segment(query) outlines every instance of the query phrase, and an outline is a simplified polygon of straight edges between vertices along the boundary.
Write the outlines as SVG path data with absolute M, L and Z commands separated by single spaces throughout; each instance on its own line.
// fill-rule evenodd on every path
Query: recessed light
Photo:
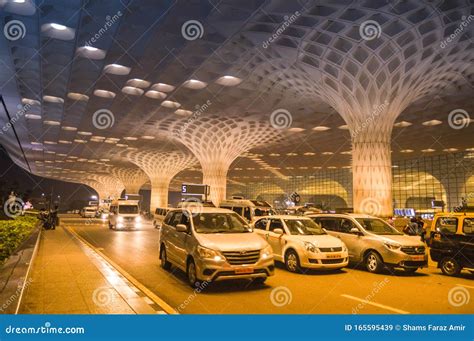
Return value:
M 470 147 L 472 148 L 467 148 L 464 150 L 469 151 L 474 151 L 474 147 Z
M 67 29 L 67 27 L 63 25 L 55 23 L 51 23 L 51 25 L 50 23 L 51 27 L 57 30 L 58 30 L 62 31 Z
M 106 51 L 90 46 L 85 46 L 77 48 L 76 53 L 79 56 L 90 59 L 95 60 L 100 60 L 104 59 L 106 55 Z
M 29 114 L 25 114 L 25 118 L 34 120 L 38 120 L 41 119 L 41 116 L 36 114 L 32 114 L 28 113 Z
M 443 151 L 448 152 L 455 152 L 459 150 L 456 148 L 445 148 L 447 149 L 443 149 Z
M 430 148 L 428 149 L 424 149 L 420 151 L 424 153 L 434 152 L 435 150 Z
M 126 144 L 118 144 L 117 142 L 116 146 L 119 147 L 128 147 L 128 145 Z
M 312 128 L 312 130 L 317 131 L 326 131 L 332 129 L 326 126 L 314 126 L 316 127 Z
M 161 105 L 162 106 L 173 109 L 176 109 L 180 107 L 181 105 L 180 103 L 168 100 L 166 100 L 162 102 Z
M 223 86 L 235 86 L 241 83 L 242 81 L 242 79 L 235 77 L 227 75 L 225 76 L 223 76 L 217 79 L 215 82 L 216 83 Z
M 74 39 L 75 35 L 75 30 L 72 28 L 56 23 L 46 23 L 41 26 L 41 30 L 42 34 L 51 38 L 62 40 L 70 40 Z
M 80 131 L 79 130 L 78 135 L 89 136 L 93 135 L 92 134 L 92 132 Z
M 150 86 L 151 84 L 150 82 L 142 79 L 135 78 L 127 81 L 126 85 L 129 86 L 141 88 L 146 88 Z
M 51 120 L 47 120 L 43 122 L 45 125 L 58 126 L 60 125 L 60 122 L 58 121 Z
M 340 154 L 345 155 L 352 155 L 352 151 L 344 151 L 340 152 Z
M 347 130 L 349 130 L 349 126 L 347 125 L 342 125 L 338 127 L 338 129 Z
M 128 95 L 136 96 L 140 96 L 143 95 L 144 91 L 145 90 L 135 87 L 130 86 L 126 86 L 122 88 L 122 92 Z
M 122 66 L 124 65 L 114 64 L 109 64 L 104 67 L 104 72 L 107 73 L 117 75 L 127 75 L 130 73 L 131 69 L 130 67 Z
M 67 131 L 76 131 L 77 129 L 76 127 L 68 126 L 62 126 L 61 129 Z
M 394 127 L 400 128 L 407 127 L 412 125 L 412 123 L 405 121 L 401 121 L 396 123 L 395 122 Z
M 280 156 L 280 154 L 276 153 L 272 153 L 268 155 L 274 157 Z
M 44 141 L 44 144 L 52 145 L 56 145 L 58 143 L 54 141 Z
M 302 132 L 306 130 L 304 128 L 294 127 L 293 128 L 289 128 L 288 131 L 293 132 Z
M 411 149 L 404 149 L 399 151 L 401 152 L 399 153 L 411 153 L 415 151 Z
M 435 126 L 443 123 L 441 122 L 443 121 L 441 121 L 434 119 L 435 120 L 426 121 L 422 123 L 422 125 L 427 126 Z
M 72 144 L 72 142 L 71 141 L 63 140 L 59 140 L 58 143 L 63 144 Z
M 87 140 L 77 139 L 72 140 L 77 143 L 87 143 Z
M 34 105 L 39 106 L 41 105 L 40 101 L 26 98 L 22 98 L 22 100 L 21 101 L 23 105 L 29 105 L 33 106 Z
M 111 99 L 115 98 L 116 94 L 112 91 L 102 90 L 99 89 L 94 91 L 94 95 L 98 97 L 107 98 Z
M 135 141 L 139 139 L 136 137 L 124 137 L 124 140 L 133 141 Z
M 159 91 L 162 92 L 170 92 L 174 90 L 176 88 L 173 86 L 168 84 L 162 83 L 156 83 L 150 88 L 153 90 Z
M 288 156 L 296 156 L 299 154 L 292 152 L 285 154 Z
M 154 90 L 150 90 L 145 93 L 145 96 L 154 99 L 162 99 L 166 98 L 167 94 L 166 93 Z
M 40 142 L 39 142 L 34 141 L 29 143 L 32 145 L 42 145 L 42 143 Z
M 335 153 L 331 152 L 322 152 L 322 155 L 332 155 Z
M 79 93 L 71 92 L 67 95 L 68 98 L 77 101 L 83 101 L 85 102 L 89 100 L 89 96 Z
M 179 109 L 175 111 L 175 114 L 182 116 L 189 116 L 193 114 L 193 112 L 189 110 Z
M 60 104 L 64 103 L 64 99 L 60 98 L 61 97 L 49 96 L 43 96 L 43 101 L 51 103 L 60 103 Z
M 147 140 L 151 140 L 155 139 L 155 136 L 145 135 L 143 136 L 141 136 L 141 138 Z
M 202 89 L 206 87 L 208 83 L 204 82 L 198 80 L 192 79 L 183 83 L 183 87 L 196 90 Z
M 317 155 L 313 152 L 305 152 L 304 155 L 307 156 L 312 156 Z
M 335 169 L 338 167 L 332 166 L 328 166 L 327 169 Z

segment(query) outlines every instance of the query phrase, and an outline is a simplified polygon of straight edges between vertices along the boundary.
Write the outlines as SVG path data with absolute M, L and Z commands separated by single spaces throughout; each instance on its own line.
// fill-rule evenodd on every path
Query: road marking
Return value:
M 474 286 L 471 286 L 463 284 L 456 284 L 456 285 L 472 289 L 474 289 Z
M 410 314 L 409 312 L 395 308 L 385 305 L 373 302 L 363 299 L 349 295 L 343 294 L 341 296 L 346 298 L 358 301 L 368 305 L 371 305 L 377 307 L 395 312 L 401 314 Z
M 93 250 L 112 266 L 116 270 L 130 282 L 135 286 L 153 301 L 163 309 L 166 313 L 171 314 L 178 314 L 174 308 L 173 308 L 151 291 L 122 268 L 117 264 L 82 237 L 76 232 L 72 229 L 64 225 L 64 228 L 85 244 Z

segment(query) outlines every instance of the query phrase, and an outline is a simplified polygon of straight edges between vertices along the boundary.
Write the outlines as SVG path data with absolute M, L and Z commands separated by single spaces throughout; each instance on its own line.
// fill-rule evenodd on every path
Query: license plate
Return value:
M 254 272 L 254 269 L 252 268 L 238 268 L 240 269 L 235 269 L 235 273 L 238 274 L 250 274 Z
M 328 258 L 341 258 L 341 254 L 329 254 L 325 256 Z
M 411 259 L 415 261 L 423 261 L 424 259 L 424 255 L 420 255 L 418 256 L 412 256 Z

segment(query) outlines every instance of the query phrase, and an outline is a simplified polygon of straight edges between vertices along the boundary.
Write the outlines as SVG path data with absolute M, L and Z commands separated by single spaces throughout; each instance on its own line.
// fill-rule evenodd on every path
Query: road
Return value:
M 159 266 L 158 243 L 158 231 L 148 224 L 139 230 L 117 231 L 109 230 L 106 224 L 98 220 L 89 220 L 78 218 L 64 218 L 61 223 L 70 228 L 108 257 L 163 300 L 183 314 L 362 314 L 410 313 L 415 314 L 441 314 L 474 313 L 474 275 L 464 271 L 460 277 L 446 277 L 433 265 L 414 274 L 407 274 L 402 271 L 395 273 L 371 274 L 362 269 L 349 268 L 336 272 L 311 272 L 307 274 L 296 274 L 286 271 L 281 265 L 277 267 L 275 274 L 262 286 L 253 285 L 246 281 L 214 283 L 203 292 L 197 293 L 187 284 L 184 273 L 174 268 L 169 273 Z

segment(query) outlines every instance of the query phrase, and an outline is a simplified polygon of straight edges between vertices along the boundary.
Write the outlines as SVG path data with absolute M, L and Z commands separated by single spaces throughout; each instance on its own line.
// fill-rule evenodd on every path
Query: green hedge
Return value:
M 38 221 L 36 217 L 30 216 L 24 216 L 9 220 L 0 220 L 0 264 L 11 255 L 15 250 L 33 231 Z

